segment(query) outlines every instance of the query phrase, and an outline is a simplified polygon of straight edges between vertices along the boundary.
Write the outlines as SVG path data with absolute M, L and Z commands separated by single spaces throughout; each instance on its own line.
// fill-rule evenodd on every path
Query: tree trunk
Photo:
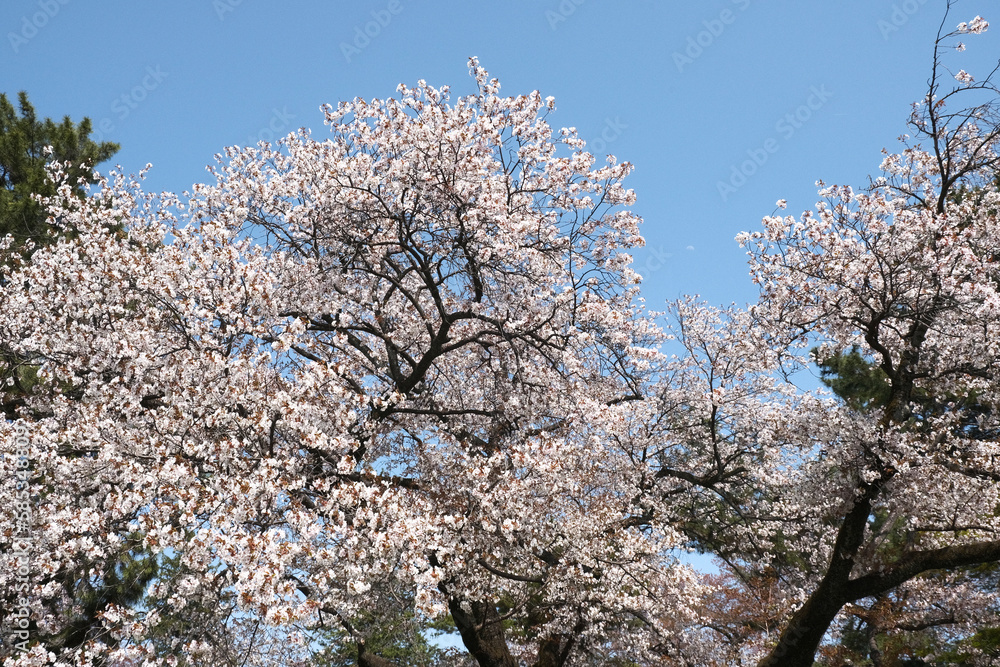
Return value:
M 849 578 L 853 540 L 852 533 L 856 533 L 859 514 L 868 506 L 867 498 L 863 498 L 850 514 L 841 529 L 831 565 L 825 578 L 802 607 L 791 618 L 772 652 L 759 663 L 758 667 L 812 667 L 815 654 L 824 635 L 838 612 L 844 604 L 868 597 L 878 596 L 929 570 L 946 570 L 985 563 L 1000 562 L 1000 541 L 984 542 L 909 553 L 902 557 L 895 566 L 880 572 L 868 574 L 852 580 Z
M 565 639 L 560 636 L 556 635 L 548 637 L 541 642 L 539 649 L 537 658 L 531 667 L 563 667 L 567 662 L 575 640 L 571 637 Z
M 821 585 L 792 617 L 781 634 L 777 644 L 770 654 L 761 661 L 758 667 L 812 667 L 817 649 L 829 627 L 844 603 L 827 585 Z
M 358 656 L 358 663 L 359 667 L 396 667 L 396 664 L 377 655 L 367 651 L 365 643 L 362 639 L 357 642 Z
M 465 646 L 481 667 L 517 667 L 517 663 L 509 651 L 503 632 L 502 622 L 494 604 L 481 602 L 464 602 L 468 610 L 463 608 L 463 601 L 451 597 L 449 601 L 449 609 L 463 640 Z
M 862 493 L 846 516 L 839 529 L 830 563 L 822 580 L 804 604 L 791 618 L 782 632 L 775 648 L 759 663 L 758 667 L 812 667 L 815 655 L 823 637 L 839 611 L 849 600 L 847 587 L 854 564 L 854 557 L 862 542 L 865 528 L 874 498 L 878 496 L 882 484 L 890 474 L 884 475 L 875 483 L 861 487 Z

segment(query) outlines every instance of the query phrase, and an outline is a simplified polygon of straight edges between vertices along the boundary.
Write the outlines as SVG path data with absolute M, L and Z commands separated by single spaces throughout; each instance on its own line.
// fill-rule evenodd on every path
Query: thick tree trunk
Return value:
M 758 667 L 812 667 L 815 654 L 823 637 L 842 606 L 849 601 L 846 590 L 854 564 L 854 558 L 862 542 L 865 528 L 874 498 L 878 497 L 880 486 L 891 473 L 885 475 L 876 483 L 862 487 L 862 493 L 846 516 L 838 532 L 829 566 L 823 579 L 801 608 L 791 618 L 782 633 L 775 648 L 760 662 Z
M 801 608 L 793 615 L 772 652 L 759 663 L 759 667 L 812 667 L 816 652 L 823 637 L 839 610 L 847 603 L 884 593 L 929 570 L 950 569 L 985 563 L 1000 562 L 1000 541 L 976 543 L 906 554 L 895 565 L 881 572 L 868 574 L 852 580 L 850 578 L 852 530 L 845 530 L 856 524 L 857 516 L 868 505 L 863 498 L 850 514 L 841 530 L 834 557 L 826 577 Z
M 883 667 L 884 663 L 882 657 L 881 649 L 879 648 L 877 639 L 878 637 L 874 627 L 869 626 L 868 631 L 868 643 L 869 657 L 872 663 L 872 667 Z
M 358 657 L 358 663 L 359 667 L 396 667 L 396 664 L 377 655 L 367 651 L 364 641 L 357 641 Z
M 567 662 L 573 648 L 574 640 L 572 637 L 568 638 L 557 636 L 550 636 L 541 642 L 536 660 L 531 667 L 563 667 Z
M 503 633 L 502 622 L 494 604 L 481 602 L 465 602 L 451 597 L 449 601 L 449 609 L 463 640 L 465 646 L 481 667 L 517 667 L 517 664 L 510 652 Z
M 770 654 L 759 663 L 759 667 L 812 667 L 817 649 L 829 627 L 844 603 L 838 596 L 834 596 L 832 591 L 821 585 L 789 621 L 782 633 L 777 644 Z

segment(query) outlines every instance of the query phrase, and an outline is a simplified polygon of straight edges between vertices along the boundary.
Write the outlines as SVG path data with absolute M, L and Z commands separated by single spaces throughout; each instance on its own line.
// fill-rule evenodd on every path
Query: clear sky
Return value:
M 150 188 L 182 191 L 206 177 L 204 166 L 226 145 L 251 143 L 307 125 L 321 139 L 325 131 L 319 106 L 348 98 L 393 96 L 398 82 L 450 85 L 455 96 L 473 91 L 466 60 L 474 54 L 510 95 L 538 90 L 557 99 L 552 124 L 577 127 L 595 153 L 610 152 L 637 165 L 630 184 L 639 195 L 635 210 L 645 218 L 646 250 L 637 253 L 637 270 L 646 277 L 643 291 L 651 307 L 686 293 L 699 293 L 710 301 L 746 303 L 754 294 L 735 234 L 756 228 L 784 197 L 795 214 L 815 204 L 815 180 L 860 186 L 877 168 L 882 147 L 895 149 L 911 104 L 924 93 L 934 38 L 946 0 L 706 0 L 700 1 L 520 0 L 477 2 L 446 0 L 282 0 L 174 0 L 167 2 L 104 0 L 4 0 L 0 5 L 0 92 L 27 90 L 40 115 L 90 117 L 102 136 L 123 146 L 115 160 L 132 172 L 151 161 Z M 1000 14 L 994 1 L 962 0 L 948 21 L 949 27 L 980 14 L 998 26 L 983 36 L 967 36 L 968 51 L 950 54 L 945 63 L 981 75 L 1000 57 Z M 732 174 L 741 167 L 753 174 L 742 180 Z

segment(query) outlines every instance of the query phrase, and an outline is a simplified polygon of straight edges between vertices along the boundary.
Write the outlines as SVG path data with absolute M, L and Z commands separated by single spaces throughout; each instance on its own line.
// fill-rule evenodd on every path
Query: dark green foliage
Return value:
M 413 593 L 372 589 L 372 604 L 349 620 L 353 630 L 363 637 L 367 652 L 378 656 L 400 667 L 427 667 L 449 664 L 462 664 L 462 659 L 451 651 L 442 650 L 430 643 L 425 635 L 429 631 L 457 632 L 450 616 L 429 625 L 414 614 Z M 350 636 L 335 617 L 325 616 L 330 625 L 326 634 L 325 649 L 314 658 L 313 664 L 317 667 L 352 667 L 359 664 L 356 637 Z
M 0 93 L 0 239 L 10 234 L 15 241 L 8 251 L 0 253 L 0 265 L 9 264 L 15 257 L 31 255 L 31 248 L 52 242 L 55 238 L 46 219 L 48 215 L 34 196 L 52 196 L 56 187 L 47 180 L 45 164 L 53 160 L 72 164 L 67 170 L 72 182 L 93 182 L 92 168 L 115 154 L 120 146 L 110 142 L 96 143 L 90 139 L 92 128 L 88 117 L 76 125 L 68 115 L 59 124 L 49 118 L 39 120 L 24 91 L 18 94 L 17 110 L 5 94 Z M 17 419 L 17 411 L 34 382 L 35 367 L 28 360 L 19 358 L 11 353 L 5 341 L 0 340 L 0 382 L 6 389 L 0 397 L 0 406 L 8 419 Z M 81 186 L 74 191 L 82 198 L 85 193 Z M 52 152 L 47 155 L 46 148 L 51 146 Z
M 849 617 L 841 631 L 840 647 L 849 653 L 853 657 L 868 657 L 868 634 L 864 628 L 864 623 L 855 617 Z
M 76 569 L 59 581 L 73 603 L 72 607 L 61 612 L 70 616 L 62 631 L 55 635 L 39 637 L 48 648 L 76 648 L 91 639 L 106 639 L 100 614 L 110 607 L 132 608 L 144 599 L 147 586 L 158 574 L 157 557 L 142 546 L 142 537 L 137 533 L 130 535 L 114 558 L 103 564 L 80 562 Z
M 860 353 L 858 347 L 854 346 L 850 351 L 841 351 L 828 358 L 818 361 L 821 381 L 854 410 L 865 410 L 883 407 L 888 403 L 891 393 L 891 387 L 884 371 Z
M 980 630 L 967 642 L 970 646 L 982 651 L 994 659 L 1000 659 L 1000 628 L 985 628 Z
M 222 664 L 236 660 L 240 653 L 234 642 L 233 634 L 239 631 L 232 619 L 236 604 L 235 593 L 226 587 L 224 572 L 217 566 L 212 567 L 218 582 L 214 590 L 182 593 L 178 586 L 190 572 L 184 564 L 180 554 L 171 552 L 162 552 L 158 555 L 159 569 L 156 584 L 163 589 L 156 597 L 146 597 L 144 608 L 158 613 L 159 621 L 151 628 L 150 641 L 159 659 L 171 658 L 176 661 L 177 667 L 188 667 L 199 662 L 187 654 L 183 646 L 176 643 L 179 638 L 183 638 L 183 643 L 194 640 L 202 641 L 213 647 L 212 657 Z M 178 600 L 182 606 L 175 608 L 170 599 Z
M 29 240 L 38 245 L 47 243 L 49 227 L 46 222 L 46 213 L 32 195 L 54 195 L 54 186 L 46 180 L 45 163 L 52 160 L 71 163 L 68 173 L 74 184 L 80 178 L 93 183 L 92 169 L 115 154 L 119 148 L 117 144 L 109 142 L 96 143 L 90 139 L 92 128 L 91 121 L 86 117 L 77 125 L 67 115 L 59 124 L 49 118 L 39 120 L 24 91 L 18 93 L 18 109 L 10 102 L 5 94 L 0 94 L 0 238 L 10 233 L 15 238 L 15 251 L 22 251 Z M 46 155 L 46 146 L 52 146 L 52 155 Z M 76 193 L 83 195 L 82 187 Z
M 5 94 L 0 94 L 0 237 L 13 236 L 13 245 L 0 255 L 0 266 L 10 264 L 15 258 L 29 256 L 32 248 L 54 241 L 46 212 L 33 195 L 50 196 L 55 194 L 55 187 L 46 177 L 45 163 L 53 160 L 72 163 L 67 172 L 74 183 L 81 179 L 93 183 L 92 168 L 116 153 L 120 146 L 109 142 L 96 143 L 90 139 L 92 128 L 88 118 L 76 124 L 67 116 L 59 124 L 49 119 L 39 120 L 25 92 L 20 92 L 17 110 Z M 110 606 L 133 607 L 142 601 L 147 586 L 157 575 L 156 558 L 141 547 L 141 536 L 133 535 L 127 539 L 120 552 L 104 562 L 80 562 L 73 572 L 64 573 L 56 580 L 73 604 L 65 610 L 54 606 L 52 611 L 69 616 L 61 632 L 46 637 L 33 627 L 32 634 L 48 647 L 76 647 L 91 639 L 99 638 L 104 628 L 99 615 Z M 11 420 L 27 416 L 21 413 L 26 398 L 36 383 L 37 364 L 12 353 L 8 341 L 0 339 L 0 406 L 6 418 Z M 0 608 L 10 608 L 10 599 L 0 598 Z M 82 198 L 85 193 L 83 187 L 77 187 L 74 192 Z

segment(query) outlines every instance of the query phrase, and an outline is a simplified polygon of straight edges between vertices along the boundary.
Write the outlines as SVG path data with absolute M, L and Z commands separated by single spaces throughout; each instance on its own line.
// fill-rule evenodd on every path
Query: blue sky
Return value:
M 866 0 L 818 1 L 708 0 L 697 2 L 566 0 L 483 2 L 381 0 L 348 2 L 235 0 L 176 0 L 169 2 L 58 0 L 5 0 L 0 7 L 0 92 L 27 90 L 40 115 L 90 117 L 103 137 L 123 145 L 115 160 L 130 172 L 152 162 L 149 188 L 181 191 L 206 178 L 204 167 L 223 146 L 267 139 L 305 125 L 324 135 L 320 105 L 358 96 L 388 97 L 398 82 L 450 84 L 455 95 L 472 92 L 466 59 L 474 54 L 511 95 L 536 89 L 557 99 L 553 125 L 575 126 L 595 151 L 611 152 L 637 166 L 630 183 L 639 195 L 635 210 L 645 218 L 646 249 L 636 254 L 638 270 L 647 278 L 642 291 L 652 307 L 686 293 L 698 293 L 711 302 L 746 302 L 754 297 L 743 254 L 733 239 L 739 231 L 755 229 L 781 197 L 795 214 L 815 203 L 815 180 L 860 185 L 878 167 L 882 147 L 895 148 L 911 103 L 923 96 L 933 41 L 945 0 Z M 949 55 L 946 64 L 983 75 L 1000 55 L 1000 22 L 994 32 L 967 38 L 968 51 Z M 990 1 L 962 0 L 947 23 L 951 26 L 980 14 L 992 20 Z M 756 158 L 743 184 L 732 170 Z
M 912 103 L 924 95 L 934 37 L 943 15 L 946 0 L 660 0 L 518 0 L 483 2 L 396 0 L 321 1 L 317 0 L 173 0 L 165 3 L 112 0 L 4 0 L 0 5 L 0 92 L 27 91 L 40 116 L 91 118 L 101 138 L 122 144 L 114 160 L 133 173 L 152 162 L 147 187 L 179 192 L 208 177 L 203 169 L 224 146 L 275 138 L 304 125 L 323 138 L 321 105 L 351 98 L 392 97 L 399 82 L 451 85 L 454 96 L 473 92 L 466 61 L 474 54 L 511 95 L 537 90 L 556 98 L 555 126 L 576 126 L 592 152 L 610 152 L 637 165 L 629 184 L 639 195 L 634 210 L 643 216 L 647 248 L 636 253 L 636 268 L 645 278 L 642 292 L 653 309 L 684 294 L 699 294 L 712 303 L 746 303 L 756 296 L 735 234 L 756 228 L 783 197 L 796 215 L 816 202 L 815 180 L 861 186 L 878 167 L 882 147 L 895 151 Z M 978 75 L 988 73 L 1000 55 L 1000 13 L 986 0 L 961 0 L 948 21 L 949 28 L 980 13 L 997 26 L 985 35 L 966 37 L 967 52 L 948 54 L 945 64 Z M 754 172 L 742 182 L 732 174 L 741 167 Z

